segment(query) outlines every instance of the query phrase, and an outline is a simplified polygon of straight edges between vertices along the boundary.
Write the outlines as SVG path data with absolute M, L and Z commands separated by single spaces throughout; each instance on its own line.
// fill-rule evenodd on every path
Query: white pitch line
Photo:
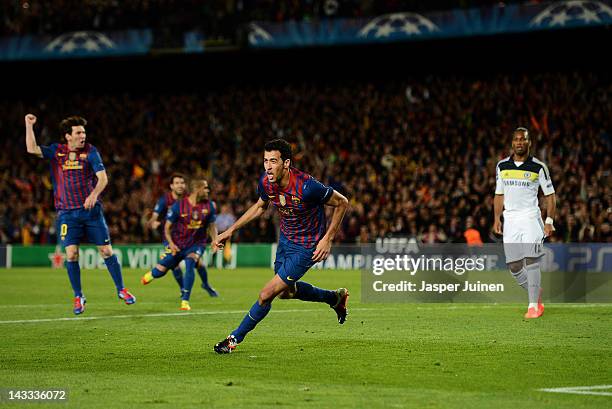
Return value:
M 201 315 L 238 314 L 242 314 L 247 310 L 237 310 L 235 311 L 204 311 L 182 312 L 159 313 L 145 314 L 121 315 L 88 316 L 74 317 L 46 318 L 23 320 L 14 320 L 0 321 L 0 325 L 5 324 L 19 324 L 49 322 L 68 321 L 87 321 L 105 319 L 139 318 L 154 317 L 169 317 L 178 316 Z M 489 304 L 481 305 L 466 305 L 455 304 L 445 306 L 439 305 L 427 307 L 416 305 L 416 310 L 457 310 L 468 309 L 517 308 L 516 305 Z M 591 308 L 608 307 L 612 308 L 612 304 L 574 304 L 552 303 L 547 305 L 565 308 Z M 0 305 L 0 308 L 19 307 L 26 308 L 61 307 L 65 307 L 67 304 L 19 304 L 15 305 Z M 397 310 L 396 307 L 389 308 L 383 307 L 381 308 L 352 308 L 351 311 L 380 311 Z M 284 312 L 316 312 L 321 310 L 272 310 L 271 312 L 277 313 Z M 139 305 L 165 305 L 168 303 L 158 302 L 139 303 Z M 116 305 L 115 303 L 100 303 L 95 305 L 108 306 Z
M 0 309 L 23 308 L 37 308 L 60 307 L 65 307 L 69 305 L 69 303 L 58 303 L 56 304 L 27 304 L 5 305 L 0 305 Z M 117 302 L 95 302 L 96 306 L 112 306 L 123 303 L 119 301 Z M 145 302 L 139 301 L 137 305 L 167 305 L 169 302 Z
M 76 321 L 108 319 L 142 318 L 153 317 L 165 317 L 176 316 L 183 317 L 198 315 L 210 315 L 233 314 L 245 314 L 245 310 L 235 310 L 231 311 L 202 311 L 188 312 L 166 313 L 139 314 L 127 315 L 92 316 L 72 317 L 51 318 L 43 319 L 18 320 L 0 321 L 0 324 L 18 324 L 51 322 L 66 321 Z M 294 309 L 292 310 L 270 310 L 274 313 L 289 313 L 312 312 L 320 312 L 320 309 Z M 351 311 L 363 311 L 378 310 L 380 309 L 362 308 L 358 308 Z
M 600 392 L 595 390 L 612 389 L 612 385 L 596 385 L 594 386 L 584 386 L 570 387 L 552 388 L 538 389 L 538 391 L 548 392 L 553 393 L 578 394 L 584 395 L 607 396 L 612 396 L 612 392 Z
M 504 304 L 480 304 L 476 305 L 472 304 L 469 305 L 457 303 L 445 306 L 441 303 L 427 303 L 431 306 L 421 306 L 424 304 L 410 303 L 393 303 L 393 305 L 399 304 L 402 305 L 413 305 L 417 309 L 429 310 L 430 309 L 472 309 L 509 308 L 513 309 L 521 306 L 516 303 L 512 305 Z M 552 306 L 562 308 L 594 308 L 607 307 L 612 308 L 612 303 L 546 303 L 545 306 Z M 29 308 L 66 307 L 70 303 L 58 303 L 56 304 L 12 304 L 0 305 L 0 309 Z M 138 305 L 167 305 L 169 302 L 138 302 Z M 96 306 L 112 306 L 118 304 L 114 302 L 96 302 Z M 383 306 L 386 303 L 376 303 Z M 394 308 L 383 308 L 382 309 L 396 309 Z M 366 305 L 370 303 L 363 303 Z M 390 303 L 385 305 L 392 305 Z

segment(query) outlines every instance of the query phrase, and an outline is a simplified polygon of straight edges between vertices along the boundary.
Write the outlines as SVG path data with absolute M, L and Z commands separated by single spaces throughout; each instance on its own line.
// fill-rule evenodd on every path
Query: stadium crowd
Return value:
M 224 87 L 204 93 L 92 94 L 38 97 L 27 101 L 6 99 L 0 102 L 0 127 L 4 148 L 0 153 L 0 240 L 4 243 L 55 243 L 55 217 L 47 162 L 25 153 L 23 115 L 32 111 L 39 119 L 36 129 L 39 145 L 61 140 L 56 124 L 65 116 L 78 114 L 88 118 L 88 140 L 99 148 L 111 180 L 103 196 L 105 214 L 115 243 L 159 241 L 159 234 L 143 227 L 158 196 L 166 190 L 171 172 L 207 176 L 212 186 L 212 196 L 228 219 L 240 215 L 256 198 L 257 179 L 262 173 L 261 148 L 265 140 L 282 136 L 294 144 L 295 166 L 306 171 L 348 196 L 352 205 L 337 240 L 347 243 L 370 242 L 382 236 L 412 236 L 425 242 L 498 241 L 491 231 L 496 162 L 509 155 L 512 130 L 520 125 L 529 127 L 533 141 L 532 153 L 548 164 L 558 197 L 555 242 L 612 242 L 611 164 L 612 90 L 609 80 L 590 72 L 500 75 L 477 79 L 449 76 L 428 76 L 376 83 L 349 81 L 331 84 L 311 83 Z M 263 218 L 242 230 L 236 240 L 244 242 L 273 242 L 277 233 L 277 217 L 269 210 Z

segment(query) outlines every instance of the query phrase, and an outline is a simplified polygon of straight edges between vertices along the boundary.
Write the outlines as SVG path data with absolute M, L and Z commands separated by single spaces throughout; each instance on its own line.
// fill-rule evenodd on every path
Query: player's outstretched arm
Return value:
M 35 155 L 41 158 L 43 157 L 42 149 L 37 144 L 33 126 L 36 122 L 37 118 L 32 114 L 27 114 L 25 117 L 26 141 L 27 152 Z
M 232 236 L 233 233 L 253 220 L 261 216 L 267 208 L 269 202 L 262 200 L 260 197 L 257 202 L 250 207 L 237 221 L 224 232 L 217 236 L 217 240 L 213 241 L 212 245 L 218 249 L 223 248 L 223 243 Z
M 495 234 L 502 235 L 502 226 L 501 217 L 503 210 L 504 198 L 504 194 L 496 194 L 494 198 L 494 223 L 493 230 Z
M 96 205 L 99 194 L 104 190 L 108 183 L 108 178 L 107 174 L 105 170 L 102 170 L 95 173 L 98 180 L 95 187 L 86 199 L 84 203 L 84 208 L 88 210 L 93 208 Z
M 325 205 L 327 205 L 335 208 L 332 217 L 331 221 L 326 233 L 317 245 L 312 257 L 313 261 L 318 262 L 324 260 L 329 256 L 331 249 L 331 245 L 340 226 L 345 214 L 349 207 L 349 203 L 347 198 L 338 192 L 334 190 L 332 195 Z

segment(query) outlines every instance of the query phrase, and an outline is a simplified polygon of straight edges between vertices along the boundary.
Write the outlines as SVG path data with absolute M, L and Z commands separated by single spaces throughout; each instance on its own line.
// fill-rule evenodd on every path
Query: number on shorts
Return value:
M 60 233 L 63 239 L 66 236 L 68 228 L 67 224 L 62 224 L 61 226 Z

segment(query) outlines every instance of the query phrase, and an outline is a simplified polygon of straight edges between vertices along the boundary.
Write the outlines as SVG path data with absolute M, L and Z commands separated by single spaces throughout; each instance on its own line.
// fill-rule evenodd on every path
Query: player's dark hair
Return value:
M 530 139 L 529 134 L 529 132 L 527 128 L 525 127 L 517 127 L 514 131 L 514 133 L 519 132 L 523 132 L 526 139 Z
M 175 178 L 180 178 L 186 181 L 186 179 L 184 175 L 180 173 L 174 173 L 170 176 L 169 180 L 170 184 L 173 184 Z
M 291 145 L 285 140 L 281 138 L 271 140 L 266 143 L 263 149 L 268 152 L 273 151 L 279 151 L 281 155 L 281 159 L 283 162 L 288 159 L 292 161 L 292 152 Z
M 71 116 L 62 120 L 59 125 L 59 129 L 63 137 L 66 134 L 72 134 L 72 126 L 86 126 L 87 122 L 85 118 L 78 116 Z
M 193 192 L 199 189 L 205 185 L 203 184 L 207 184 L 207 180 L 206 179 L 196 178 L 197 179 L 192 179 L 190 183 L 190 191 Z

